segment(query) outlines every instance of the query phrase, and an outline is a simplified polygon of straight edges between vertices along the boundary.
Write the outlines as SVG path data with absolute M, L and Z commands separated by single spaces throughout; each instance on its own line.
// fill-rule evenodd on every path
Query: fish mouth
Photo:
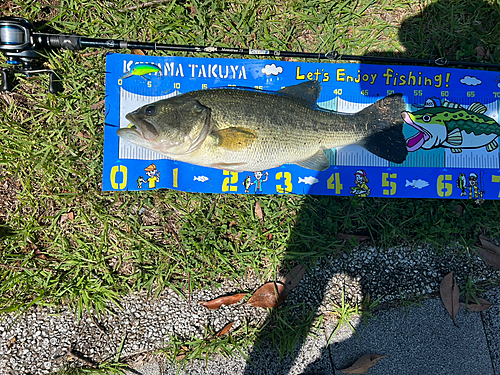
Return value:
M 137 116 L 138 110 L 133 112 L 129 113 L 124 117 L 134 125 L 134 127 L 128 128 L 132 131 L 135 131 L 136 135 L 138 135 L 146 140 L 150 141 L 155 139 L 158 137 L 159 133 L 157 129 L 154 125 L 143 118 Z
M 406 144 L 408 152 L 413 152 L 421 148 L 425 142 L 429 140 L 431 136 L 430 135 L 427 130 L 426 130 L 414 122 L 407 111 L 402 112 L 402 117 L 405 122 L 406 123 L 411 126 L 419 132 L 416 135 L 412 136 L 406 140 Z

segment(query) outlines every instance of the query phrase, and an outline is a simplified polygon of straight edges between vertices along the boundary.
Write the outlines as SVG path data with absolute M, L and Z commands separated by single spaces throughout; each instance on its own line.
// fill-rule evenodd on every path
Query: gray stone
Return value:
M 495 375 L 500 375 L 500 288 L 495 288 L 484 295 L 484 299 L 494 304 L 488 310 L 481 313 L 483 317 L 484 329 L 487 336 L 488 343 L 493 367 L 495 371 Z
M 345 326 L 335 334 L 331 342 L 330 349 L 333 363 L 336 369 L 348 368 L 360 357 L 366 354 L 387 355 L 377 365 L 370 370 L 371 375 L 411 375 L 417 374 L 464 375 L 494 375 L 493 369 L 480 314 L 461 311 L 457 317 L 455 326 L 440 300 L 434 299 L 423 302 L 421 306 L 414 306 L 409 309 L 395 308 L 385 311 L 378 311 L 375 319 L 370 319 L 368 326 L 358 320 L 356 328 L 357 336 Z M 329 332 L 333 332 L 334 324 L 328 327 Z

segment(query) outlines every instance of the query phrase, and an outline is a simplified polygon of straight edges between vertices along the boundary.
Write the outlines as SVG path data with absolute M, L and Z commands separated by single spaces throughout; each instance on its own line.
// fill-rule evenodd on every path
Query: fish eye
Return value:
M 423 115 L 422 120 L 425 122 L 430 122 L 431 120 L 431 116 L 426 114 L 427 115 Z
M 145 108 L 145 111 L 146 115 L 151 116 L 153 116 L 155 113 L 155 107 L 151 105 Z

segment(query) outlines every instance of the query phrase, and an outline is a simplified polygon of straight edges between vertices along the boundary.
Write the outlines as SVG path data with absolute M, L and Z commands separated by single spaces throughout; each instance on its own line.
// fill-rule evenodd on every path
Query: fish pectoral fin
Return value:
M 453 154 L 454 153 L 462 153 L 463 150 L 460 148 L 450 148 Z
M 247 128 L 239 127 L 231 127 L 226 129 L 218 130 L 214 130 L 212 134 L 217 140 L 218 146 L 226 149 L 235 151 L 243 149 L 249 147 L 257 138 L 256 133 L 252 130 Z
M 463 141 L 463 138 L 461 132 L 458 128 L 455 128 L 449 133 L 447 137 L 447 141 L 450 145 L 455 146 L 461 145 Z
M 294 163 L 304 168 L 320 171 L 324 171 L 330 167 L 330 163 L 323 150 L 320 150 L 312 156 L 304 160 Z
M 487 151 L 490 152 L 498 148 L 498 143 L 495 138 L 494 140 L 487 144 L 486 147 Z

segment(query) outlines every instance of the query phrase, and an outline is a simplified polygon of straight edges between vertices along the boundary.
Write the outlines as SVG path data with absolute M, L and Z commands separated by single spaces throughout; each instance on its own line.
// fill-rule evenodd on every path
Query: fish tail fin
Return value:
M 380 100 L 361 111 L 358 115 L 365 117 L 367 122 L 372 128 L 372 134 L 361 140 L 358 144 L 374 154 L 388 161 L 400 164 L 404 162 L 408 154 L 405 138 L 402 131 L 404 122 L 402 118 L 401 113 L 406 110 L 406 105 L 401 94 L 393 94 Z

